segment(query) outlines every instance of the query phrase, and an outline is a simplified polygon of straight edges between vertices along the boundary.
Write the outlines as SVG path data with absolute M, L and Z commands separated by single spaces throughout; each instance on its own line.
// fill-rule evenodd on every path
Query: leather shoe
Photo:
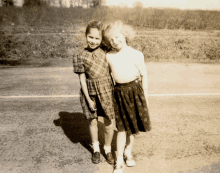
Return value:
M 100 161 L 100 152 L 96 152 L 94 153 L 93 153 L 92 157 L 92 161 L 95 165 L 96 164 L 100 163 L 101 159 Z
M 107 153 L 106 157 L 106 161 L 111 165 L 115 164 L 114 163 L 114 159 L 111 152 L 110 152 L 108 153 Z

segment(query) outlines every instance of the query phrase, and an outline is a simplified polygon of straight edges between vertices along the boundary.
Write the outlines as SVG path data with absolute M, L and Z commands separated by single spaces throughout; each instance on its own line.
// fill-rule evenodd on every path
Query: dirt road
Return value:
M 66 172 L 81 173 L 111 173 L 113 168 L 105 162 L 104 158 L 101 164 L 95 165 L 91 163 L 91 150 L 89 146 L 90 138 L 87 123 L 83 117 L 77 94 L 79 89 L 78 77 L 72 73 L 72 67 L 68 68 L 24 68 L 1 69 L 0 77 L 2 82 L 0 84 L 0 146 L 0 172 L 5 173 L 11 173 L 15 172 L 30 173 L 62 173 Z M 147 133 L 143 133 L 136 138 L 133 152 L 137 165 L 133 168 L 125 168 L 124 173 L 138 172 L 143 173 L 194 173 L 198 172 L 205 173 L 220 173 L 220 106 L 220 70 L 219 65 L 162 63 L 147 63 L 148 68 L 150 113 L 153 128 L 151 132 Z M 99 135 L 101 146 L 103 145 L 103 132 L 101 129 Z M 104 128 L 101 119 L 99 123 L 99 129 Z M 115 138 L 114 136 L 113 149 L 115 152 Z

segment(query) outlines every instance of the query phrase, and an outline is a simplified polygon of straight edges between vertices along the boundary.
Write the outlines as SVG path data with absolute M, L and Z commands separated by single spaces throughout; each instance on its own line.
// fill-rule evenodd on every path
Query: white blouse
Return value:
M 118 83 L 126 83 L 134 80 L 140 77 L 141 74 L 141 76 L 146 75 L 146 70 L 143 53 L 128 46 L 119 52 L 111 52 L 107 53 L 106 57 L 111 69 L 114 80 Z

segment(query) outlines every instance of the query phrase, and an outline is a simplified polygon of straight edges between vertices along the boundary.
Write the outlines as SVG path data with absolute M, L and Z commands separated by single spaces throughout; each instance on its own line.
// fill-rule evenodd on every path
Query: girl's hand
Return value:
M 148 109 L 149 107 L 148 95 L 146 99 L 147 105 Z
M 148 92 L 144 90 L 144 94 L 146 99 L 147 105 L 149 107 L 148 94 Z
M 93 100 L 92 102 L 91 98 L 88 102 L 90 110 L 92 111 L 96 111 L 98 109 L 95 108 L 95 104 Z

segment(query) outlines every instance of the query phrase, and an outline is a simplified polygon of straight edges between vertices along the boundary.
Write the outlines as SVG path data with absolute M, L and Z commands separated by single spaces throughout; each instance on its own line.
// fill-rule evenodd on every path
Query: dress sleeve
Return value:
M 73 72 L 78 74 L 81 73 L 85 73 L 85 68 L 83 60 L 83 54 L 76 54 L 74 55 L 73 56 Z
M 136 66 L 137 67 L 139 71 L 141 76 L 146 75 L 147 72 L 145 64 L 144 57 L 143 53 L 139 52 L 141 53 L 136 57 L 138 58 L 135 58 L 135 62 Z

